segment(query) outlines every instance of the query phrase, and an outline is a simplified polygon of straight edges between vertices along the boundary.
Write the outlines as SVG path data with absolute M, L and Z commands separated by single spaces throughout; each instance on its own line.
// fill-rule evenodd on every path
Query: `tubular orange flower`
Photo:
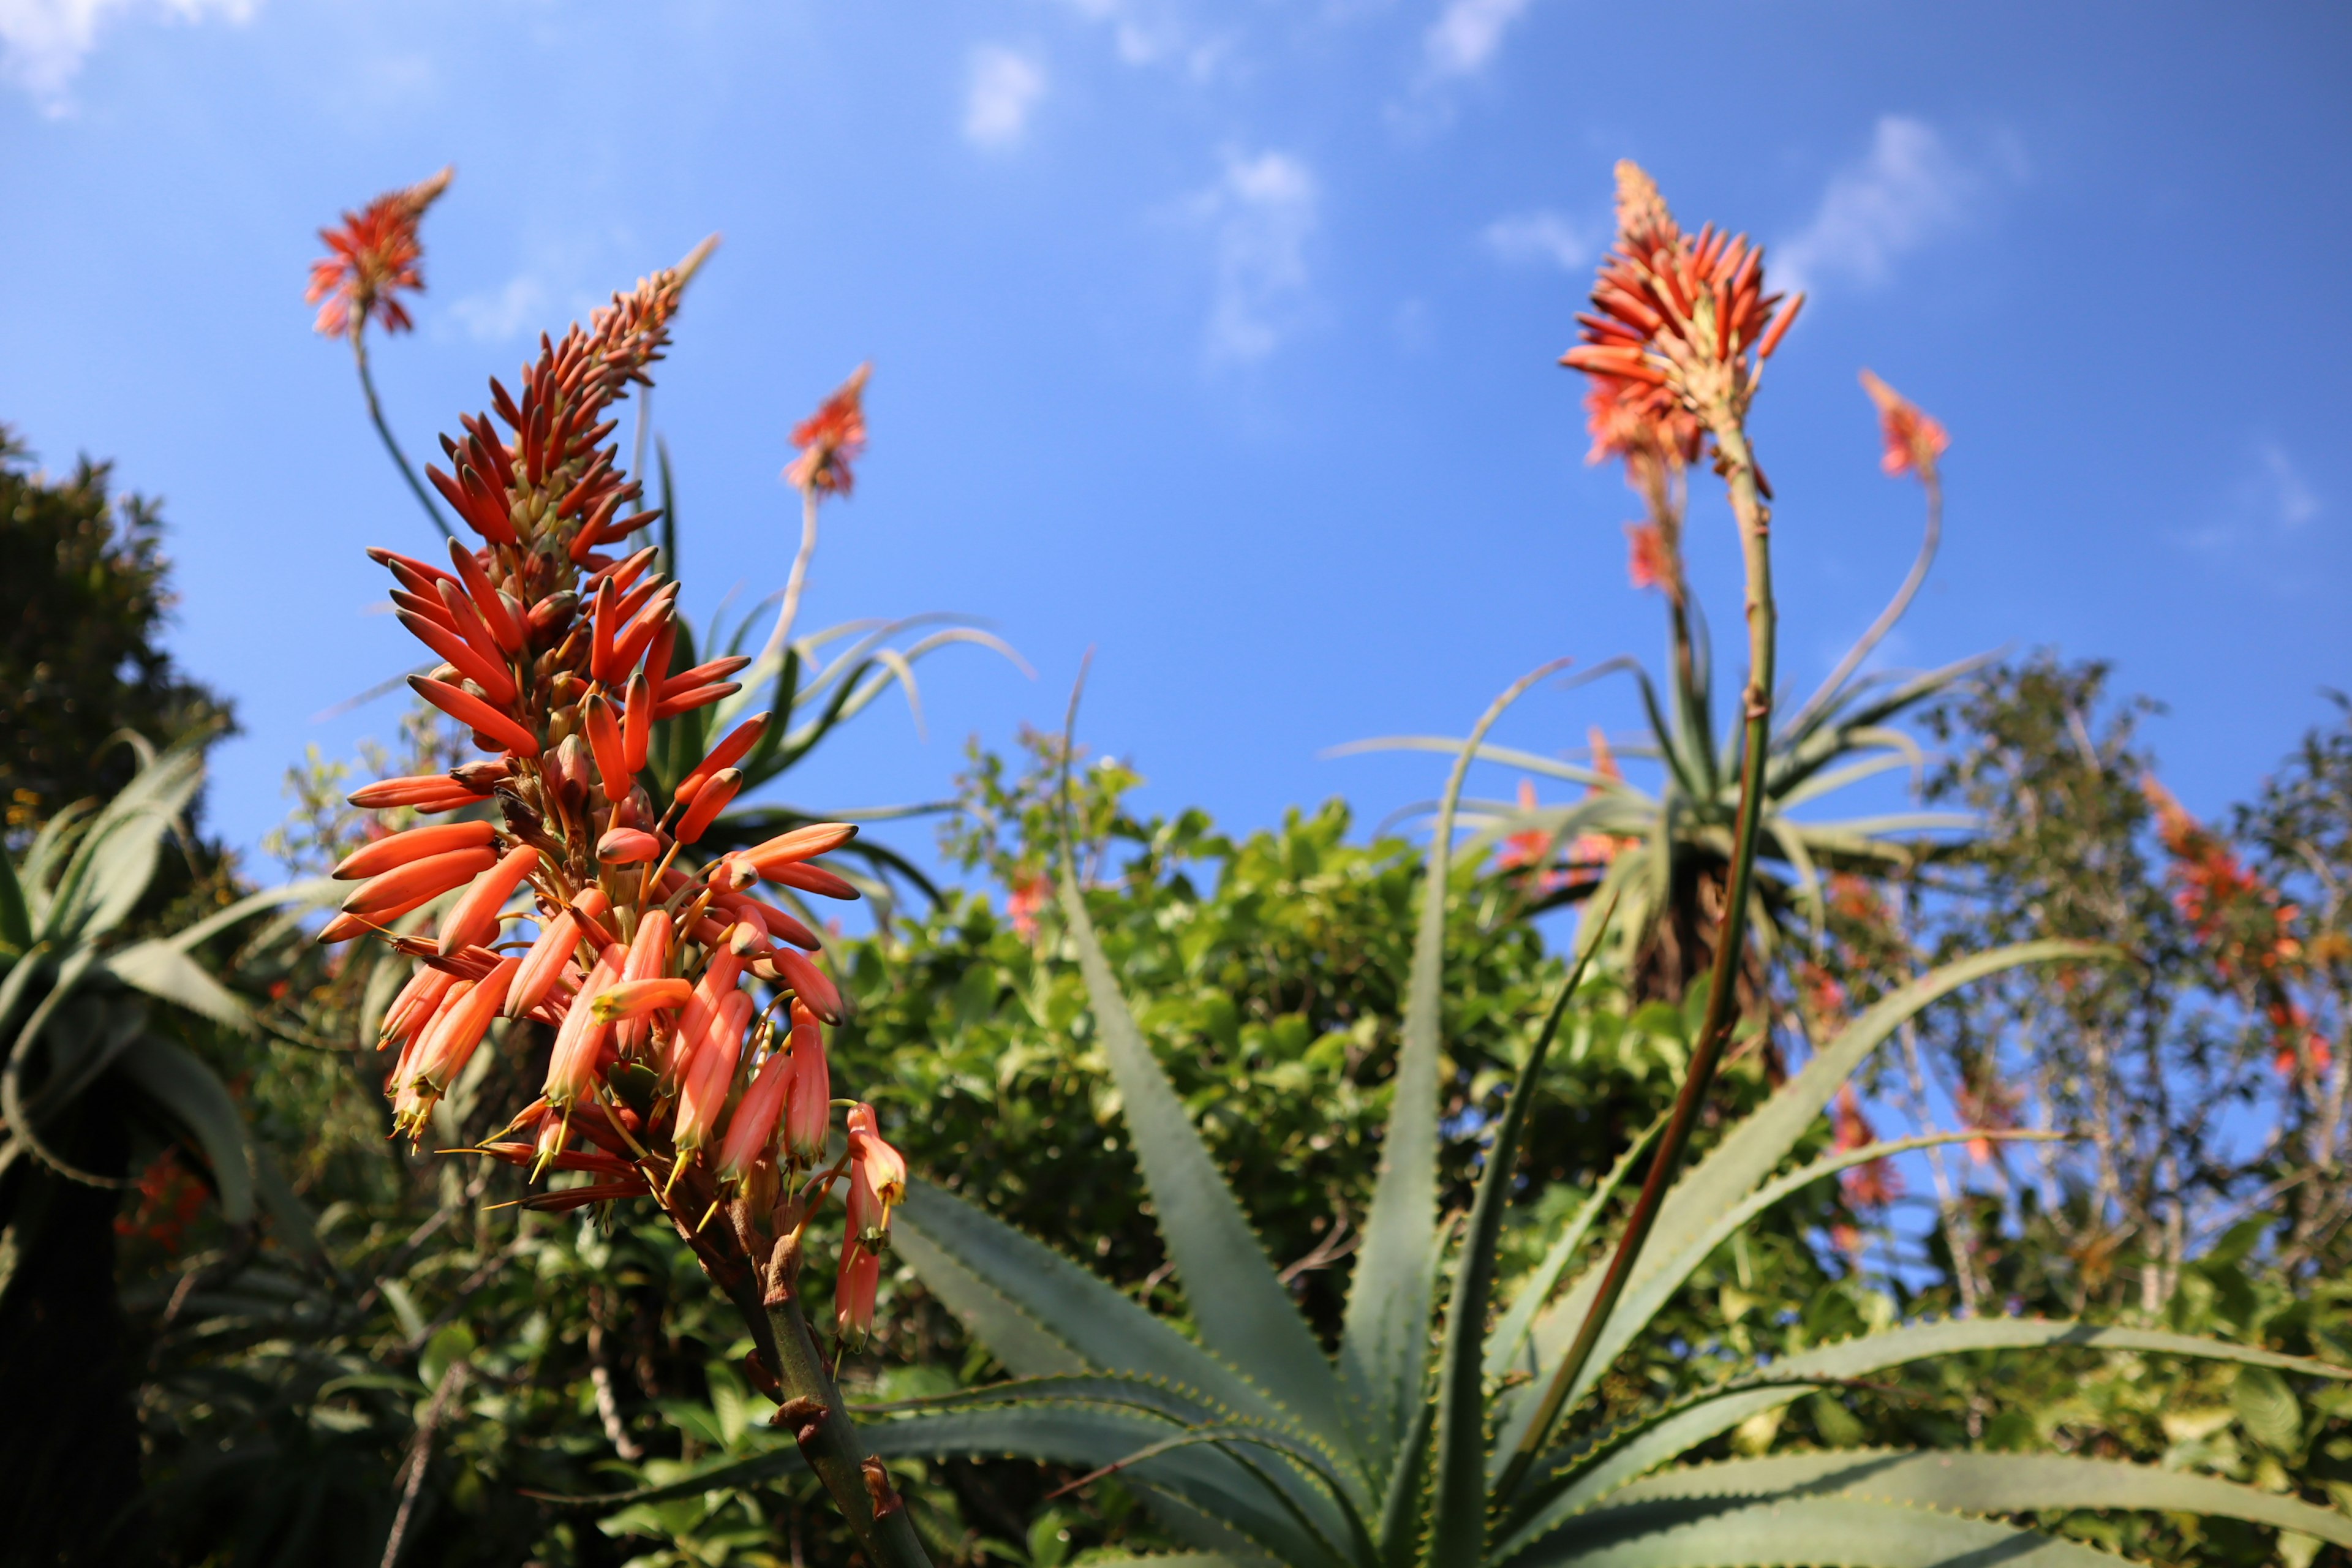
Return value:
M 541 750 L 539 741 L 521 724 L 473 694 L 442 680 L 412 675 L 406 680 L 414 690 L 425 700 L 495 744 L 527 757 L 536 757 Z
M 680 978 L 656 978 L 625 981 L 596 994 L 591 1005 L 596 1021 L 609 1023 L 641 1020 L 660 1010 L 683 1008 L 693 995 L 693 985 Z
M 368 879 L 342 901 L 341 909 L 348 913 L 391 920 L 461 886 L 497 863 L 496 851 L 486 846 L 436 855 L 404 864 Z
M 488 798 L 488 793 L 476 791 L 446 775 L 436 774 L 388 779 L 365 785 L 347 797 L 348 803 L 356 808 L 374 810 L 405 807 L 430 815 L 483 803 Z
M 547 1101 L 562 1109 L 572 1106 L 587 1094 L 593 1080 L 597 1056 L 611 1034 L 612 1026 L 594 1020 L 592 1008 L 576 1001 L 568 1008 L 551 1051 L 548 1070 L 542 1092 Z M 581 994 L 594 994 L 618 982 L 626 953 L 618 944 L 606 948 L 583 983 Z
M 1869 370 L 1860 371 L 1860 382 L 1879 411 L 1885 450 L 1882 458 L 1883 469 L 1892 477 L 1916 471 L 1923 479 L 1933 479 L 1939 457 L 1949 447 L 1946 429 Z
M 697 842 L 724 807 L 732 801 L 742 786 L 744 776 L 739 769 L 728 768 L 718 772 L 696 793 L 691 805 L 677 825 L 675 835 L 678 842 L 690 845 Z
M 851 1351 L 862 1350 L 870 1339 L 879 1277 L 880 1260 L 877 1254 L 858 1245 L 854 1238 L 845 1240 L 839 1269 L 836 1291 L 835 1330 L 841 1343 Z
M 421 1046 L 414 1075 L 421 1091 L 428 1100 L 439 1098 L 463 1069 L 499 1011 L 520 961 L 509 957 L 499 962 L 488 977 L 471 984 L 461 998 L 454 997 L 434 1036 Z
M 789 1050 L 777 1049 L 769 1051 L 730 1118 L 721 1145 L 716 1177 L 721 1184 L 739 1184 L 748 1174 L 753 1163 L 769 1152 L 786 1101 L 789 1086 Z
M 831 1089 L 828 1059 L 819 1023 L 813 1013 L 797 1004 L 793 1007 L 788 1098 L 785 1117 L 785 1145 L 789 1157 L 796 1164 L 812 1164 L 824 1154 L 830 1119 Z
M 495 826 L 486 821 L 469 821 L 420 827 L 385 837 L 348 856 L 335 867 L 331 876 L 337 879 L 365 879 L 421 858 L 459 850 L 489 847 L 496 839 Z
M 499 911 L 539 863 L 541 851 L 525 845 L 509 850 L 495 865 L 477 879 L 443 922 L 439 941 L 440 952 L 446 957 L 471 945 L 486 944 L 496 938 Z
M 681 1150 L 698 1148 L 708 1141 L 724 1107 L 740 1054 L 744 1035 L 757 1006 L 752 997 L 740 990 L 730 992 L 721 1002 L 705 1037 L 694 1046 L 694 1057 L 681 1081 L 674 1140 Z
M 853 462 L 863 453 L 866 439 L 866 427 L 862 407 L 862 391 L 870 374 L 870 364 L 860 364 L 845 382 L 812 416 L 794 428 L 791 438 L 802 454 L 784 470 L 787 480 L 809 495 L 849 495 L 854 488 Z
M 522 1016 L 541 1005 L 563 977 L 583 932 L 580 921 L 567 906 L 544 921 L 541 933 L 526 954 L 510 989 L 508 1008 L 509 1016 Z
M 812 862 L 775 865 L 761 874 L 769 880 L 803 891 L 838 900 L 856 900 L 862 896 L 855 886 L 829 870 Z
M 887 1237 L 892 1210 L 904 1200 L 908 1173 L 902 1154 L 879 1136 L 873 1106 L 861 1101 L 851 1108 L 846 1118 L 847 1141 L 851 1160 L 851 1181 L 847 1223 L 850 1233 L 863 1245 L 879 1251 Z
M 626 687 L 622 730 L 626 773 L 632 778 L 646 767 L 649 752 L 655 700 L 650 681 L 642 670 L 631 675 Z
M 341 226 L 319 232 L 331 254 L 312 264 L 306 302 L 321 305 L 314 326 L 320 334 L 332 337 L 362 329 L 371 315 L 387 332 L 407 331 L 414 325 L 399 297 L 401 290 L 423 290 L 418 226 L 423 215 L 448 186 L 455 168 L 447 167 L 417 184 L 380 195 L 357 213 L 345 212 Z
M 597 845 L 596 857 L 603 864 L 616 866 L 642 864 L 657 859 L 662 854 L 661 841 L 653 834 L 641 829 L 616 827 L 601 836 Z
M 761 739 L 769 725 L 770 714 L 763 712 L 752 716 L 729 733 L 707 756 L 703 762 L 681 780 L 673 795 L 674 802 L 688 802 L 709 778 L 741 761 Z
M 624 984 L 654 980 L 664 976 L 669 963 L 673 932 L 672 920 L 667 911 L 656 909 L 644 915 L 629 948 L 621 976 Z M 615 1037 L 624 1055 L 634 1055 L 643 1050 L 650 1038 L 649 1026 L 640 1017 L 621 1024 Z

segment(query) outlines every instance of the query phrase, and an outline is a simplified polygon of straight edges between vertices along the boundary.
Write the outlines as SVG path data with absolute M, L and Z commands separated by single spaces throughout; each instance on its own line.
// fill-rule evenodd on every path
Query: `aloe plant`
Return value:
M 200 1165 L 232 1226 L 253 1221 L 259 1170 L 233 1097 L 189 1043 L 208 1028 L 249 1029 L 249 1007 L 205 967 L 197 952 L 209 938 L 306 892 L 300 886 L 254 894 L 169 934 L 136 936 L 128 924 L 149 890 L 163 849 L 202 784 L 205 730 L 160 753 L 134 739 L 142 766 L 114 797 L 66 807 L 41 828 L 15 865 L 0 857 L 0 1331 L 5 1334 L 0 1395 L 29 1414 L 0 1447 L 0 1511 L 29 1522 L 18 1547 L 37 1556 L 78 1531 L 111 1524 L 126 1499 L 109 1490 L 135 1486 L 137 1452 L 113 1291 L 111 1229 L 133 1127 L 144 1127 L 186 1149 Z
M 2074 1456 L 1849 1449 L 1684 1465 L 1675 1460 L 1804 1395 L 1935 1358 L 1992 1351 L 2184 1355 L 2335 1380 L 2343 1368 L 2207 1338 L 2060 1320 L 1989 1318 L 1920 1321 L 1799 1352 L 1611 1420 L 1588 1399 L 1612 1362 L 1638 1346 L 1690 1275 L 1766 1208 L 1843 1169 L 1936 1142 L 1915 1137 L 1843 1151 L 1781 1171 L 1838 1088 L 1906 1018 L 1970 981 L 2024 964 L 2095 961 L 2099 950 L 2065 942 L 2021 942 L 1926 973 L 1853 1021 L 1672 1189 L 1584 1367 L 1562 1384 L 1563 1358 L 1604 1273 L 1589 1257 L 1648 1139 L 1639 1140 L 1552 1237 L 1545 1259 L 1495 1315 L 1495 1256 L 1520 1138 L 1550 1039 L 1583 988 L 1572 973 L 1537 1031 L 1495 1132 L 1470 1217 L 1457 1239 L 1435 1224 L 1440 1012 L 1434 982 L 1452 835 L 1433 843 L 1385 1162 L 1336 1361 L 1315 1341 L 1135 1023 L 1066 862 L 1059 900 L 1153 1208 L 1199 1337 L 1197 1342 L 1066 1257 L 933 1185 L 913 1184 L 896 1243 L 927 1286 L 1015 1376 L 1013 1381 L 908 1406 L 862 1429 L 882 1458 L 1017 1456 L 1121 1476 L 1192 1553 L 1152 1560 L 1196 1568 L 1643 1564 L 1650 1568 L 1810 1563 L 1900 1566 L 1975 1559 L 2086 1565 L 2120 1560 L 1995 1518 L 2045 1509 L 2158 1509 L 2234 1517 L 2352 1546 L 2352 1519 L 2301 1501 L 2216 1479 Z M 644 1505 L 800 1469 L 798 1454 L 783 1447 L 688 1468 L 662 1485 L 600 1501 Z

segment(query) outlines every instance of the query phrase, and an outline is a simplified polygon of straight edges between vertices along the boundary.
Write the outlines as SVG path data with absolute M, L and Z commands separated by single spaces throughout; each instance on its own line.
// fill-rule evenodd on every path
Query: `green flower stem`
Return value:
M 434 525 L 446 540 L 456 536 L 397 443 L 382 413 L 378 395 L 373 383 L 370 363 L 363 335 L 364 318 L 355 313 L 349 335 L 369 416 L 392 459 Z
M 806 1400 L 822 1408 L 823 1415 L 796 1431 L 802 1450 L 862 1545 L 880 1568 L 930 1568 L 930 1561 L 917 1534 L 903 1500 L 891 1494 L 891 1506 L 877 1519 L 865 1468 L 869 1460 L 835 1382 L 826 1369 L 797 1294 L 797 1280 L 787 1279 L 771 1289 L 762 1303 L 775 1353 L 775 1366 L 785 1401 L 779 1418 L 788 1424 L 795 1401 Z M 797 1257 L 778 1264 L 779 1273 L 797 1274 Z
M 1776 619 L 1770 576 L 1769 508 L 1763 500 L 1744 429 L 1729 407 L 1718 406 L 1710 419 L 1740 532 L 1746 568 L 1746 616 L 1749 633 L 1750 669 L 1745 694 L 1741 794 L 1734 837 L 1734 854 L 1715 954 L 1708 1003 L 1687 1074 L 1633 1212 L 1591 1307 L 1547 1389 L 1543 1400 L 1499 1480 L 1495 1495 L 1506 1500 L 1517 1489 L 1546 1442 L 1627 1284 L 1684 1153 L 1736 1019 L 1735 999 L 1760 819 L 1774 670 Z

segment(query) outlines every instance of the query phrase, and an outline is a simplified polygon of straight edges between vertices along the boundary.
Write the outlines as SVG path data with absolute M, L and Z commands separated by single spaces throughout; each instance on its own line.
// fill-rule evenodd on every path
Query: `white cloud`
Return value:
M 478 293 L 458 299 L 450 305 L 450 313 L 474 341 L 487 342 L 507 342 L 540 325 L 550 298 L 548 289 L 532 274 L 517 275 L 496 293 Z
M 193 23 L 215 16 L 235 24 L 250 19 L 257 0 L 0 0 L 0 77 L 25 89 L 47 113 L 63 113 L 68 106 L 68 87 L 99 41 L 101 29 L 121 14 L 146 13 Z
M 2266 511 L 2282 530 L 2298 529 L 2316 517 L 2322 510 L 2319 498 L 2283 447 L 2274 442 L 2265 442 L 2260 449 L 2260 472 L 2254 487 L 2256 506 Z
M 1046 79 L 1043 66 L 1029 57 L 1003 46 L 984 45 L 973 52 L 963 122 L 964 136 L 977 146 L 1003 149 L 1018 143 L 1024 134 L 1031 113 L 1045 90 Z
M 1885 280 L 1895 258 L 1961 223 L 1982 188 L 1983 177 L 1952 153 L 1936 129 L 1916 119 L 1890 115 L 1879 119 L 1868 156 L 1832 177 L 1810 224 L 1777 247 L 1774 281 L 1794 288 L 1812 287 L 1822 277 L 1840 273 L 1866 285 Z
M 2203 523 L 2175 531 L 2175 540 L 2193 552 L 2221 557 L 2282 594 L 2294 595 L 2308 591 L 2314 582 L 2303 569 L 2294 542 L 2326 510 L 2321 497 L 2297 463 L 2276 439 L 2257 441 L 2247 462 Z
M 1318 223 L 1319 194 L 1313 172 L 1295 155 L 1270 150 L 1250 156 L 1229 153 L 1220 182 L 1193 200 L 1194 213 L 1215 226 L 1218 278 L 1209 322 L 1208 351 L 1212 361 L 1244 363 L 1264 359 L 1301 325 L 1312 310 L 1311 282 L 1306 250 Z
M 1567 271 L 1587 265 L 1596 253 L 1596 244 L 1587 232 L 1560 215 L 1547 209 L 1497 218 L 1482 231 L 1482 240 L 1499 260 L 1513 265 L 1548 264 Z
M 1229 63 L 1234 50 L 1230 37 L 1199 33 L 1171 0 L 1065 0 L 1065 4 L 1084 20 L 1109 27 L 1116 52 L 1122 62 L 1135 67 L 1167 65 L 1197 81 L 1206 80 Z
M 1424 61 L 1430 76 L 1439 79 L 1466 77 L 1482 70 L 1498 49 L 1504 35 L 1525 11 L 1529 0 L 1449 0 L 1424 38 Z

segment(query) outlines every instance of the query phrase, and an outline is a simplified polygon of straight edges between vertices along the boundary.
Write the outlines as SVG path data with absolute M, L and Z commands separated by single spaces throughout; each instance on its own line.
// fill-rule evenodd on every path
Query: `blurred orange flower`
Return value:
M 1594 441 L 1593 461 L 1611 455 L 1686 463 L 1696 458 L 1705 426 L 1700 397 L 1725 399 L 1735 414 L 1743 409 L 1759 364 L 1774 351 L 1803 301 L 1763 293 L 1762 247 L 1707 226 L 1693 237 L 1681 231 L 1650 175 L 1628 160 L 1617 164 L 1618 238 L 1601 267 L 1591 300 L 1594 310 L 1578 315 L 1584 340 L 1560 361 L 1593 378 L 1586 404 Z
M 447 187 L 454 174 L 453 165 L 414 185 L 380 195 L 357 213 L 345 212 L 341 226 L 319 231 L 331 253 L 312 264 L 305 302 L 321 304 L 314 327 L 321 335 L 339 336 L 362 328 L 372 314 L 386 332 L 410 330 L 413 322 L 398 296 L 401 290 L 423 290 L 418 225 L 425 211 Z
M 1860 382 L 1879 410 L 1885 447 L 1881 465 L 1891 477 L 1915 471 L 1925 480 L 1934 478 L 1937 459 L 1949 445 L 1944 427 L 1868 369 L 1860 372 Z
M 866 427 L 862 407 L 862 392 L 870 374 L 870 364 L 862 364 L 814 413 L 793 430 L 791 438 L 802 452 L 785 470 L 785 478 L 796 487 L 812 495 L 850 495 L 854 487 L 853 462 L 863 453 L 866 439 Z

